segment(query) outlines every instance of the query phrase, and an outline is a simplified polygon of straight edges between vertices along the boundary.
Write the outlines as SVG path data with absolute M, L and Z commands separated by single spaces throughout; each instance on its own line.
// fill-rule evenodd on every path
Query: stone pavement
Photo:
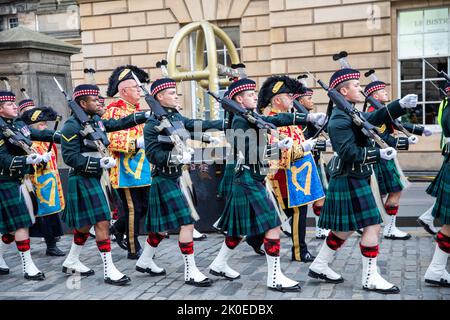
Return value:
M 359 236 L 353 235 L 339 252 L 332 268 L 343 275 L 345 282 L 337 285 L 323 283 L 307 277 L 307 264 L 290 261 L 290 241 L 283 233 L 281 251 L 282 269 L 286 275 L 301 282 L 302 289 L 301 293 L 281 293 L 266 289 L 266 264 L 265 257 L 256 255 L 246 243 L 239 245 L 229 264 L 241 274 L 241 278 L 235 281 L 229 281 L 210 275 L 214 282 L 212 287 L 204 288 L 197 288 L 184 284 L 183 277 L 184 266 L 179 252 L 177 235 L 171 235 L 169 239 L 164 239 L 155 257 L 159 266 L 166 268 L 168 274 L 163 277 L 150 277 L 135 271 L 135 260 L 127 260 L 125 251 L 121 249 L 113 242 L 113 258 L 118 269 L 130 276 L 132 280 L 128 286 L 118 287 L 105 284 L 102 278 L 102 265 L 94 240 L 90 238 L 83 250 L 81 260 L 88 266 L 94 269 L 96 274 L 87 278 L 63 275 L 60 268 L 65 257 L 46 257 L 45 252 L 45 244 L 38 238 L 32 238 L 32 255 L 36 264 L 46 275 L 46 280 L 41 282 L 28 281 L 23 278 L 20 266 L 20 258 L 14 245 L 9 246 L 4 258 L 11 268 L 11 274 L 0 276 L 0 300 L 22 299 L 41 300 L 71 300 L 90 299 L 113 300 L 123 299 L 130 300 L 155 300 L 178 299 L 213 300 L 217 299 L 228 300 L 252 299 L 256 300 L 327 299 L 358 299 L 409 300 L 418 299 L 433 300 L 450 299 L 450 288 L 442 288 L 432 287 L 424 283 L 423 276 L 434 252 L 435 243 L 432 237 L 419 228 L 402 228 L 413 235 L 412 239 L 405 241 L 382 240 L 380 247 L 379 265 L 381 272 L 387 279 L 401 288 L 401 295 L 382 295 L 375 293 L 369 293 L 361 289 L 361 262 L 359 246 Z M 217 233 L 209 233 L 207 240 L 195 243 L 196 262 L 199 268 L 206 273 L 208 265 L 213 261 L 224 239 L 222 235 Z M 314 239 L 314 228 L 307 228 L 307 241 L 310 251 L 315 255 L 323 241 Z M 58 245 L 68 253 L 72 239 L 71 235 L 64 235 Z M 146 236 L 140 236 L 140 240 L 143 244 Z

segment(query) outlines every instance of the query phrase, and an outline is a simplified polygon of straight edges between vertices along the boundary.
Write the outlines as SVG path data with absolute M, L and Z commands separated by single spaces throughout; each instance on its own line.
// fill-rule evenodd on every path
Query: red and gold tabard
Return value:
M 52 148 L 52 156 L 50 161 L 49 161 L 44 169 L 42 165 L 34 165 L 34 174 L 30 177 L 35 189 L 36 194 L 38 201 L 38 216 L 45 216 L 61 212 L 65 207 L 65 201 L 62 187 L 57 165 L 57 148 L 53 143 Z M 34 141 L 32 146 L 39 154 L 43 154 L 47 152 L 49 143 L 47 142 Z
M 141 187 L 151 185 L 150 164 L 146 158 L 144 149 L 136 149 L 136 140 L 143 135 L 144 124 L 140 124 L 128 129 L 108 133 L 108 138 L 110 142 L 108 148 L 112 155 L 117 160 L 117 165 L 111 169 L 110 174 L 111 185 L 115 188 L 120 188 Z M 121 119 L 140 110 L 139 104 L 135 105 L 120 99 L 108 105 L 105 114 L 101 117 L 104 119 Z
M 281 156 L 279 161 L 270 161 L 271 170 L 272 174 L 268 176 L 271 182 L 278 201 L 281 206 L 283 206 L 283 199 L 288 199 L 288 190 L 286 178 L 286 169 L 290 168 L 292 163 L 303 157 L 303 149 L 300 144 L 305 141 L 305 140 L 301 126 L 295 125 L 290 126 L 278 127 L 277 130 L 280 136 L 289 137 L 293 138 L 293 144 L 292 148 L 285 150 L 281 150 Z M 273 116 L 281 112 L 272 108 L 268 114 L 268 116 Z M 270 143 L 275 143 L 275 137 L 271 135 L 270 138 Z

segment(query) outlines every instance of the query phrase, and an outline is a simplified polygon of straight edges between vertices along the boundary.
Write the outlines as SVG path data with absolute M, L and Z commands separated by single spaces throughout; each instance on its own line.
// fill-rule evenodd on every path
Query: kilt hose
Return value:
M 21 192 L 20 187 L 21 183 L 18 181 L 1 181 L 0 186 L 0 233 L 4 234 L 16 231 L 21 228 L 28 228 L 33 224 L 24 198 Z
M 438 174 L 432 184 L 428 187 L 427 192 L 431 194 L 430 192 L 434 192 L 436 197 L 436 201 L 432 211 L 433 218 L 438 218 L 441 223 L 449 225 L 450 223 L 450 166 L 446 157 L 442 166 Z
M 141 219 L 146 216 L 148 209 L 150 186 L 142 186 L 144 187 L 124 188 L 120 188 L 116 189 L 121 199 L 124 212 L 114 224 L 115 228 L 120 232 L 126 234 L 128 239 L 127 244 L 128 252 L 135 253 L 141 249 L 141 246 L 138 240 Z
M 364 227 L 381 223 L 382 219 L 376 204 L 370 185 L 370 178 L 365 178 L 359 179 L 346 176 L 338 176 L 330 178 L 329 187 L 326 195 L 325 202 L 319 220 L 318 224 L 320 228 L 327 229 L 334 231 L 355 231 Z
M 373 167 L 375 175 L 377 179 L 381 195 L 386 195 L 393 192 L 397 192 L 402 191 L 404 187 L 401 182 L 400 174 L 397 169 L 394 160 L 387 161 L 381 158 L 380 162 L 374 164 Z
M 68 177 L 68 186 L 66 207 L 61 217 L 62 221 L 66 223 L 67 227 L 76 229 L 95 224 L 102 221 L 107 221 L 111 220 L 111 214 L 107 199 L 101 185 L 99 176 L 91 176 L 73 175 Z
M 275 208 L 268 195 L 265 187 L 262 181 L 255 180 L 247 168 L 235 174 L 234 177 L 231 190 L 227 199 L 224 210 L 218 223 L 218 228 L 227 232 L 227 236 L 259 235 L 282 224 L 278 216 Z
M 147 213 L 146 214 L 145 227 L 147 232 L 163 232 L 175 229 L 183 225 L 193 224 L 195 221 L 191 215 L 191 210 L 187 201 L 180 187 L 180 179 L 169 178 L 158 175 L 152 177 L 152 183 L 150 187 Z

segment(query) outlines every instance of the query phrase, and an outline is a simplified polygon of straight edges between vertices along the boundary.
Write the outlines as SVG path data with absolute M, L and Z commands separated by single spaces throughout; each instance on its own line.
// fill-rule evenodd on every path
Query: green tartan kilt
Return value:
M 69 228 L 79 228 L 95 224 L 102 221 L 109 221 L 111 218 L 111 213 L 108 205 L 108 201 L 101 186 L 100 177 L 91 177 L 79 175 L 74 175 L 68 177 L 68 185 L 66 207 L 61 217 L 61 218 Z
M 224 210 L 218 223 L 218 228 L 225 232 L 230 236 L 253 235 L 259 235 L 282 224 L 277 214 L 275 207 L 269 198 L 263 182 L 254 179 L 249 170 L 243 170 L 234 175 L 231 191 L 227 199 Z
M 440 169 L 438 173 L 434 179 L 428 187 L 426 191 L 428 194 L 434 197 L 437 197 L 438 192 L 443 182 L 443 177 L 444 177 L 447 170 L 448 165 L 448 156 L 446 156 Z
M 370 187 L 369 179 L 359 179 L 343 176 L 339 176 L 330 178 L 329 187 L 326 196 L 324 206 L 320 215 L 318 224 L 320 228 L 330 229 L 334 231 L 354 231 L 367 226 L 380 224 L 382 220 Z
M 172 179 L 159 176 L 154 176 L 150 188 L 149 202 L 148 211 L 146 216 L 145 225 L 147 232 L 161 232 L 175 229 L 183 225 L 193 224 L 195 221 L 191 215 L 191 210 L 187 201 L 180 187 L 179 179 Z
M 432 213 L 433 217 L 438 218 L 442 224 L 450 224 L 450 164 L 444 162 L 440 170 L 438 176 L 434 179 L 437 180 L 439 175 L 439 182 L 435 185 L 436 191 L 436 201 Z M 428 189 L 430 189 L 431 185 L 430 186 Z
M 400 174 L 398 171 L 394 160 L 387 161 L 382 159 L 379 162 L 373 165 L 374 172 L 377 178 L 379 186 L 380 194 L 383 195 L 390 194 L 388 193 L 403 191 L 404 187 L 401 182 Z
M 222 198 L 226 198 L 230 192 L 231 191 L 234 174 L 235 164 L 226 164 L 224 172 L 224 174 L 218 187 L 217 196 L 218 197 Z
M 16 231 L 17 229 L 24 228 L 28 228 L 33 224 L 24 199 L 20 190 L 20 181 L 1 181 L 0 186 L 0 233 L 4 234 Z

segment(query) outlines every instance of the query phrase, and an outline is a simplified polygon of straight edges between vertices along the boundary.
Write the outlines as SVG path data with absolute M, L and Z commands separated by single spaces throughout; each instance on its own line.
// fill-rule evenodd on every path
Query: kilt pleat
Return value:
M 235 165 L 233 164 L 226 164 L 224 174 L 222 178 L 218 187 L 217 196 L 217 197 L 226 198 L 230 192 L 231 190 L 234 175 L 234 171 Z
M 224 210 L 218 223 L 218 228 L 228 233 L 226 234 L 232 236 L 251 235 L 258 235 L 276 227 L 281 225 L 281 222 L 262 182 L 252 178 L 250 171 L 244 170 L 235 174 L 230 193 L 227 199 Z
M 0 233 L 4 234 L 15 231 L 21 228 L 28 228 L 33 224 L 30 216 L 24 199 L 20 190 L 20 181 L 2 181 L 0 184 Z
M 438 218 L 442 224 L 450 224 L 450 164 L 445 162 L 444 162 L 440 170 L 438 175 L 435 180 L 436 180 L 439 175 L 439 181 L 435 184 L 434 189 L 435 187 L 436 201 L 432 213 L 433 217 Z
M 380 224 L 382 220 L 370 187 L 369 179 L 359 179 L 348 177 L 339 176 L 330 179 L 329 186 L 326 196 L 324 205 L 319 220 L 319 227 L 336 231 L 352 231 L 372 225 Z
M 387 161 L 382 159 L 381 161 L 373 165 L 373 168 L 378 181 L 380 192 L 381 195 L 385 195 L 392 192 L 396 192 L 403 191 L 404 187 L 401 182 L 400 174 L 398 171 L 394 160 Z
M 448 163 L 447 156 L 444 160 L 442 165 L 438 173 L 426 190 L 426 192 L 430 195 L 434 197 L 437 197 L 437 193 L 443 182 L 443 178 L 449 164 Z
M 148 212 L 146 216 L 145 225 L 147 232 L 161 232 L 175 229 L 183 225 L 193 224 L 195 221 L 192 217 L 188 202 L 182 192 L 178 179 L 165 178 L 160 176 L 155 176 L 152 180 L 152 184 L 150 187 Z
M 102 221 L 108 221 L 111 219 L 111 215 L 107 200 L 100 183 L 100 177 L 90 177 L 78 175 L 74 175 L 68 177 L 68 182 L 67 201 L 65 210 L 61 216 L 61 218 L 69 228 L 80 228 L 85 226 L 92 225 Z

